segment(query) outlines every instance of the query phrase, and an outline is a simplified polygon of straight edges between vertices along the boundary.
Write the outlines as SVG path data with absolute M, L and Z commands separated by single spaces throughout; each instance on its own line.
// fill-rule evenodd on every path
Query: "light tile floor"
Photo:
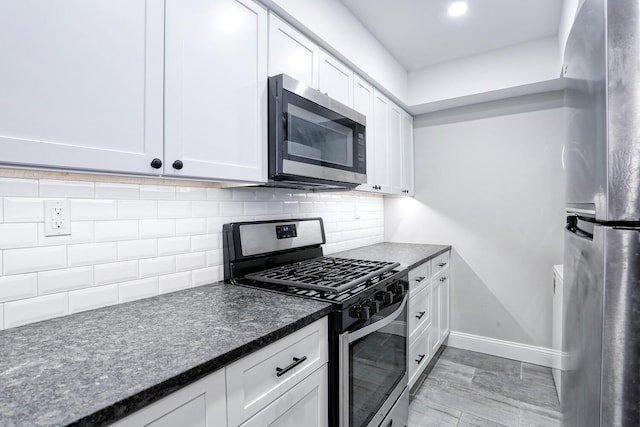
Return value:
M 440 427 L 486 427 L 560 426 L 559 404 L 550 368 L 548 368 L 461 349 L 446 347 L 431 370 L 422 376 L 412 390 L 410 404 L 409 427 L 435 426 Z

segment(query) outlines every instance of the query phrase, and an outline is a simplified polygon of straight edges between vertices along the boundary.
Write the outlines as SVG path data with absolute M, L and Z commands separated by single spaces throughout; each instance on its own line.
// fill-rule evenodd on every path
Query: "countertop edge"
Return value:
M 328 315 L 333 310 L 330 305 L 298 320 L 251 341 L 173 377 L 108 406 L 69 424 L 68 427 L 105 426 L 116 422 L 147 406 L 152 404 L 171 394 L 240 359 L 245 356 L 266 346 Z
M 440 250 L 429 256 L 406 267 L 407 271 L 411 270 L 428 261 L 446 252 L 451 251 L 452 247 L 452 246 L 448 245 L 450 246 L 446 246 Z

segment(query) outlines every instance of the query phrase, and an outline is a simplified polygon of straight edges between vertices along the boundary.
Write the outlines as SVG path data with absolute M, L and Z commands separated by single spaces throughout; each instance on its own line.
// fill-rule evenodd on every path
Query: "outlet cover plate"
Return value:
M 44 232 L 45 236 L 51 236 L 70 235 L 71 233 L 70 204 L 68 200 L 44 200 Z

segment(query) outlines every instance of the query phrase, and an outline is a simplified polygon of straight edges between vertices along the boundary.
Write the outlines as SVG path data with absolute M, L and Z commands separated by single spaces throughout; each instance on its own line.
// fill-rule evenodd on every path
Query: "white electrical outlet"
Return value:
M 45 211 L 44 214 L 45 219 L 44 224 L 45 236 L 71 235 L 70 207 L 69 200 L 44 200 L 44 207 Z

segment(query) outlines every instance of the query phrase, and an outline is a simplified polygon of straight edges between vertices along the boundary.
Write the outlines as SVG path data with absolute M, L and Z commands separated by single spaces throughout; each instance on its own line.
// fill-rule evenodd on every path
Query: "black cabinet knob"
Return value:
M 181 160 L 177 160 L 173 162 L 172 167 L 177 170 L 181 170 L 182 169 L 184 165 L 182 161 Z
M 150 164 L 152 168 L 156 169 L 160 169 L 161 168 L 163 163 L 162 162 L 159 158 L 154 158 L 151 162 Z

